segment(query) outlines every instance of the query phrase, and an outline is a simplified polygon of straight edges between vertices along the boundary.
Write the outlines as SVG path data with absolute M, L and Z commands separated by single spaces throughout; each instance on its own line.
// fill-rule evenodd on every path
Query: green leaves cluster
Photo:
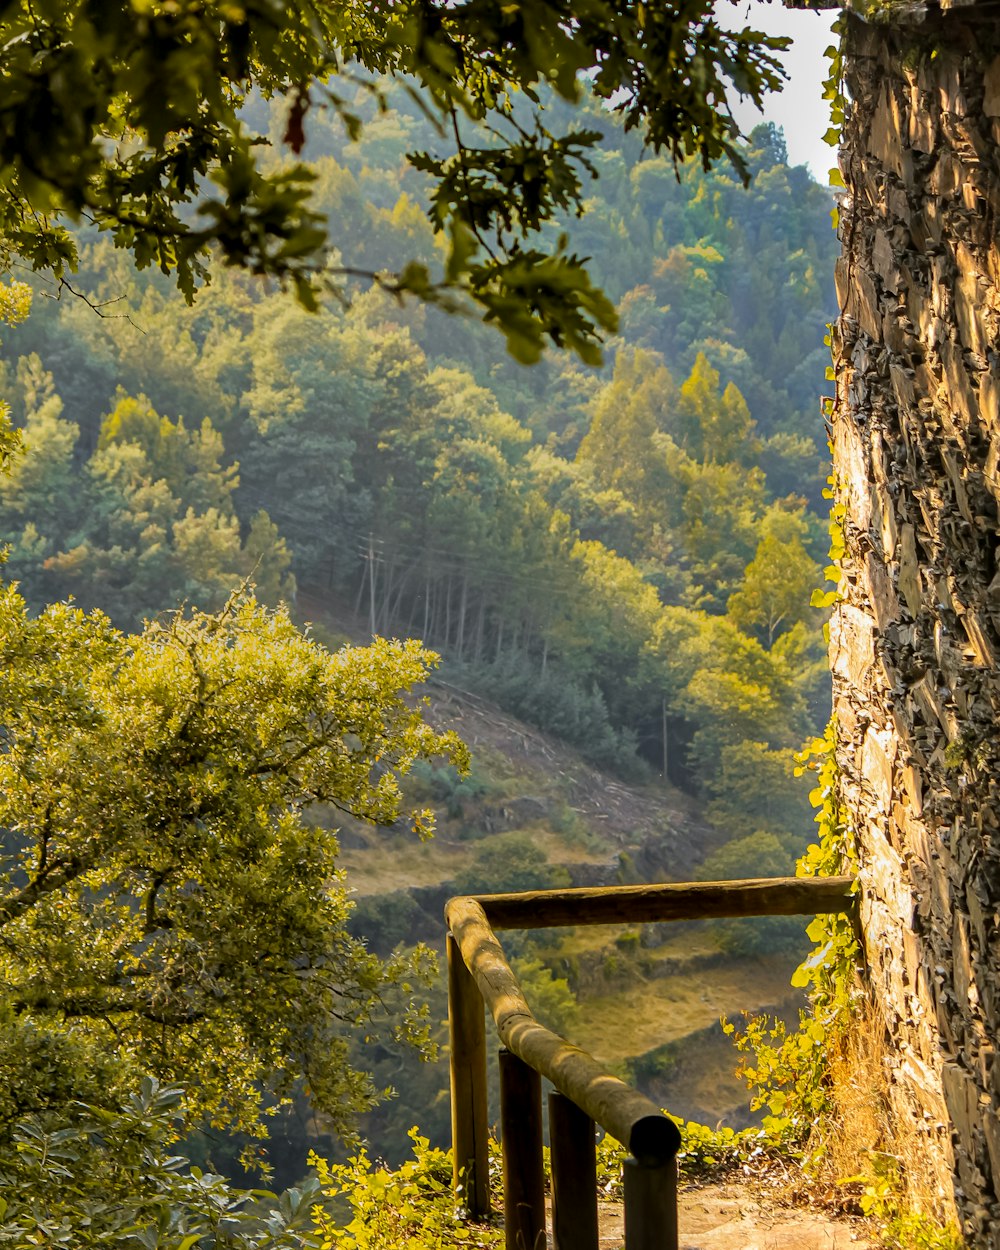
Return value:
M 184 1097 L 180 1090 L 148 1078 L 117 1107 L 75 1106 L 76 1122 L 52 1132 L 36 1118 L 22 1119 L 14 1133 L 16 1151 L 5 1154 L 0 1182 L 0 1244 L 19 1250 L 40 1245 L 76 1250 L 92 1247 L 118 1247 L 125 1250 L 391 1250 L 406 1246 L 422 1250 L 493 1250 L 503 1242 L 502 1228 L 469 1222 L 451 1186 L 451 1153 L 432 1148 L 416 1129 L 411 1131 L 412 1157 L 395 1169 L 372 1163 L 364 1149 L 340 1165 L 313 1157 L 314 1174 L 283 1193 L 232 1188 L 222 1176 L 195 1168 L 173 1147 Z
M 318 1243 L 312 1235 L 311 1205 L 319 1195 L 315 1179 L 282 1194 L 232 1189 L 222 1176 L 198 1170 L 172 1151 L 183 1097 L 181 1090 L 147 1078 L 120 1105 L 108 1108 L 78 1104 L 72 1107 L 73 1122 L 52 1130 L 37 1116 L 20 1121 L 13 1132 L 13 1149 L 4 1152 L 0 1206 L 0 1244 L 19 1250 L 40 1245 L 68 1250 L 110 1246 L 139 1250 L 156 1250 L 168 1246 L 181 1250 L 223 1245 L 233 1250 L 303 1250 Z
M 321 1191 L 327 1200 L 333 1200 L 332 1209 L 317 1207 L 314 1211 L 321 1250 L 395 1250 L 403 1245 L 420 1250 L 492 1250 L 502 1244 L 504 1234 L 500 1228 L 470 1223 L 465 1215 L 458 1196 L 452 1191 L 452 1162 L 450 1153 L 430 1147 L 428 1140 L 415 1129 L 410 1130 L 413 1157 L 393 1170 L 372 1162 L 364 1149 L 343 1164 L 331 1164 L 313 1155 L 311 1162 L 316 1170 Z
M 611 305 L 594 291 L 581 261 L 558 248 L 522 244 L 565 208 L 580 210 L 580 171 L 593 172 L 584 152 L 596 138 L 585 130 L 553 135 L 543 121 L 538 92 L 549 86 L 564 100 L 577 102 L 582 79 L 657 151 L 709 161 L 725 156 L 744 169 L 725 92 L 730 86 L 758 101 L 782 76 L 774 54 L 786 44 L 749 29 L 730 33 L 716 25 L 709 0 L 678 0 L 652 9 L 640 2 L 529 0 L 513 9 L 494 0 L 408 0 L 379 12 L 347 0 L 318 9 L 260 0 L 96 4 L 91 0 L 16 0 L 0 13 L 0 64 L 7 102 L 0 116 L 0 237 L 5 265 L 20 260 L 66 284 L 78 261 L 77 246 L 65 223 L 86 221 L 109 235 L 137 264 L 173 275 L 189 300 L 208 279 L 210 257 L 287 283 L 308 308 L 353 275 L 451 307 L 465 297 L 502 328 L 516 357 L 531 360 L 550 339 L 594 358 L 600 335 L 615 326 Z M 297 157 L 305 143 L 308 110 L 331 110 L 355 139 L 363 124 L 348 95 L 359 82 L 380 102 L 384 78 L 402 77 L 441 137 L 438 153 L 414 155 L 414 163 L 439 181 L 429 209 L 435 229 L 448 239 L 448 260 L 438 276 L 413 258 L 394 274 L 357 266 L 312 200 L 315 175 L 298 161 L 266 162 L 260 152 L 269 139 L 249 125 L 243 105 L 253 93 L 291 97 L 282 143 Z M 461 133 L 470 123 L 484 126 L 490 145 L 481 147 Z
M 752 1128 L 737 1131 L 727 1126 L 712 1127 L 670 1116 L 681 1131 L 681 1146 L 677 1156 L 679 1177 L 693 1180 L 723 1174 L 744 1163 L 760 1147 L 760 1131 Z M 628 1149 L 606 1134 L 597 1145 L 597 1174 L 599 1194 L 609 1200 L 619 1200 L 623 1197 L 622 1166 L 629 1153 Z
M 337 865 L 337 835 L 307 819 L 308 806 L 319 802 L 383 825 L 397 820 L 400 804 L 399 778 L 417 759 L 443 754 L 462 766 L 465 753 L 453 735 L 434 733 L 403 696 L 424 678 L 434 658 L 416 643 L 388 643 L 330 654 L 295 629 L 285 612 L 269 613 L 248 597 L 234 599 L 219 615 L 177 615 L 133 638 L 119 634 L 102 615 L 58 604 L 33 617 L 12 588 L 0 593 L 0 720 L 5 745 L 0 764 L 0 822 L 7 831 L 0 868 L 0 958 L 6 990 L 0 1034 L 0 1065 L 12 1084 L 5 1129 L 24 1111 L 56 1111 L 101 1047 L 114 1056 L 105 1097 L 112 1097 L 144 1070 L 186 1087 L 188 1117 L 259 1130 L 262 1109 L 303 1081 L 336 1128 L 349 1130 L 352 1115 L 378 1095 L 351 1063 L 351 1033 L 385 1010 L 395 1017 L 387 1031 L 417 1044 L 426 1033 L 411 991 L 430 967 L 425 951 L 380 961 L 345 930 L 351 905 Z

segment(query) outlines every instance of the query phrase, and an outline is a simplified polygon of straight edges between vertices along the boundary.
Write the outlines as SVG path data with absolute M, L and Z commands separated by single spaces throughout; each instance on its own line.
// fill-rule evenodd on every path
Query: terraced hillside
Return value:
M 431 686 L 431 718 L 438 727 L 456 728 L 473 751 L 472 770 L 463 781 L 450 769 L 424 769 L 411 781 L 409 799 L 435 807 L 438 833 L 423 844 L 403 825 L 388 830 L 341 824 L 342 861 L 357 895 L 353 929 L 381 953 L 401 942 L 443 946 L 443 901 L 457 892 L 694 879 L 705 856 L 718 848 L 722 836 L 707 822 L 696 800 L 658 781 L 632 787 L 588 767 L 575 753 L 445 681 Z M 772 950 L 766 932 L 740 936 L 700 923 L 536 931 L 501 935 L 538 1016 L 620 1070 L 674 1112 L 688 1118 L 739 1125 L 749 1122 L 746 1092 L 733 1074 L 737 1057 L 718 1021 L 742 1011 L 794 1013 L 798 1000 L 788 981 L 800 955 L 785 938 Z M 426 1069 L 376 1068 L 377 1079 L 390 1079 L 401 1095 L 373 1116 L 366 1127 L 375 1149 L 392 1156 L 404 1121 L 415 1120 L 434 1137 L 447 1135 L 447 1072 L 443 1062 Z M 439 986 L 431 1002 L 444 1041 L 445 992 Z

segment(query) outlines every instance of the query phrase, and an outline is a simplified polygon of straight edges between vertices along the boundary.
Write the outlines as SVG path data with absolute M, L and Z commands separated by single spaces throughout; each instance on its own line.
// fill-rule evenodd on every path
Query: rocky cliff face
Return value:
M 995 8 L 974 3 L 945 13 L 889 3 L 880 22 L 849 18 L 847 84 L 853 103 L 840 160 L 848 190 L 841 218 L 843 253 L 837 276 L 842 313 L 834 337 L 838 395 L 833 434 L 839 497 L 847 505 L 843 597 L 830 627 L 843 799 L 854 821 L 862 855 L 863 917 L 870 966 L 891 1037 L 891 1096 L 897 1118 L 927 1162 L 939 1215 L 955 1204 L 972 1246 L 1000 1245 L 1000 803 L 1000 565 L 1000 29 Z

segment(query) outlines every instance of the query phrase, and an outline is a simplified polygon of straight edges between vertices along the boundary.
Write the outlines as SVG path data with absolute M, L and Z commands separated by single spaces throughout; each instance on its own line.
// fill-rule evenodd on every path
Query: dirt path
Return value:
M 752 1190 L 732 1183 L 700 1187 L 684 1187 L 679 1196 L 680 1250 L 875 1250 L 874 1244 L 865 1238 L 858 1225 L 846 1219 L 836 1219 L 814 1210 L 781 1206 L 755 1196 Z M 624 1225 L 622 1207 L 618 1204 L 602 1203 L 600 1209 L 600 1250 L 617 1250 L 624 1245 Z

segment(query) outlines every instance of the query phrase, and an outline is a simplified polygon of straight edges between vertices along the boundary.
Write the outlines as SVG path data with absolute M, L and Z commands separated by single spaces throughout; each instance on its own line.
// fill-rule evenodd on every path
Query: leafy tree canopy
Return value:
M 57 604 L 32 617 L 14 588 L 0 586 L 0 824 L 6 831 L 0 863 L 0 965 L 6 989 L 0 1017 L 0 1136 L 26 1113 L 60 1108 L 67 1089 L 78 1093 L 102 1051 L 116 1056 L 100 1093 L 114 1096 L 137 1070 L 186 1085 L 190 1114 L 253 1129 L 263 1103 L 304 1078 L 315 1102 L 342 1128 L 376 1093 L 350 1063 L 349 1033 L 391 1002 L 392 985 L 403 986 L 396 1032 L 419 1041 L 419 1023 L 404 1010 L 425 956 L 379 960 L 345 930 L 351 904 L 337 867 L 337 837 L 307 820 L 306 809 L 318 801 L 382 824 L 395 822 L 401 805 L 398 776 L 420 758 L 441 753 L 461 764 L 466 756 L 453 734 L 436 735 L 402 696 L 424 677 L 433 657 L 413 641 L 328 652 L 295 629 L 285 612 L 269 613 L 249 598 L 236 599 L 219 615 L 176 615 L 132 638 L 115 631 L 104 616 Z
M 639 0 L 526 0 L 514 6 L 497 0 L 412 0 L 376 7 L 345 0 L 319 6 L 263 0 L 116 0 L 14 0 L 0 20 L 5 107 L 0 115 L 0 230 L 7 266 L 20 259 L 66 283 L 76 264 L 76 244 L 65 223 L 84 221 L 105 232 L 139 264 L 172 273 L 189 300 L 207 277 L 209 256 L 288 282 L 307 306 L 356 272 L 356 258 L 342 254 L 310 197 L 315 174 L 295 159 L 272 161 L 244 106 L 252 93 L 290 98 L 281 146 L 294 158 L 304 148 L 309 108 L 332 110 L 354 136 L 363 124 L 351 100 L 359 82 L 380 102 L 384 78 L 404 78 L 440 137 L 435 149 L 410 154 L 411 163 L 431 177 L 430 223 L 446 241 L 443 269 L 407 262 L 394 275 L 360 274 L 392 288 L 449 304 L 468 296 L 505 331 L 515 356 L 534 360 L 547 339 L 596 359 L 598 335 L 615 324 L 615 313 L 562 237 L 533 238 L 543 224 L 582 207 L 582 184 L 599 131 L 574 127 L 553 134 L 539 100 L 542 89 L 575 104 L 583 83 L 659 151 L 708 163 L 726 155 L 746 173 L 726 95 L 728 86 L 759 101 L 783 76 L 774 54 L 788 43 L 748 29 L 728 33 L 714 20 L 712 0 L 675 0 L 650 6 Z
M 174 1151 L 183 1092 L 148 1078 L 117 1107 L 77 1107 L 77 1122 L 55 1130 L 37 1116 L 27 1117 L 14 1131 L 15 1150 L 5 1155 L 4 1193 L 0 1203 L 0 1244 L 16 1248 L 44 1245 L 53 1250 L 82 1250 L 86 1247 L 176 1247 L 226 1246 L 228 1250 L 306 1250 L 320 1244 L 312 1234 L 311 1205 L 322 1196 L 314 1179 L 277 1197 L 262 1191 L 233 1190 L 222 1176 L 194 1169 Z

